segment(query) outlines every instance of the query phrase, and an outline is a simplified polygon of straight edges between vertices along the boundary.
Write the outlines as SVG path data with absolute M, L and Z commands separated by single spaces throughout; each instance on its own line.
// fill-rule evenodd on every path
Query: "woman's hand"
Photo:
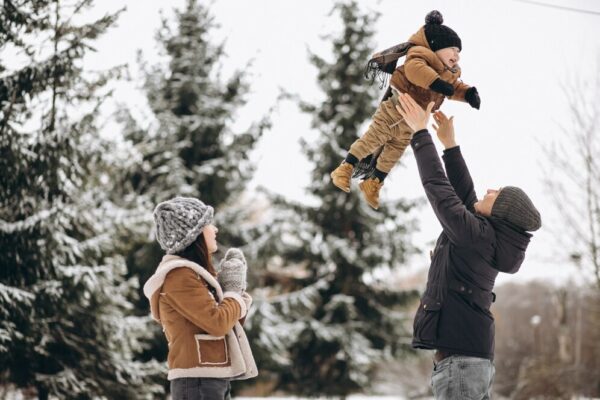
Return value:
M 438 138 L 443 145 L 445 149 L 448 149 L 457 146 L 455 139 L 455 134 L 453 124 L 453 116 L 449 118 L 441 111 L 436 111 L 433 116 L 436 123 L 433 124 L 433 128 L 436 130 Z
M 241 293 L 246 289 L 246 280 L 247 264 L 242 251 L 236 248 L 230 248 L 226 253 L 220 265 L 218 276 L 218 280 L 224 292 L 231 291 Z
M 404 93 L 399 96 L 400 105 L 396 105 L 396 108 L 404 120 L 413 131 L 413 133 L 427 128 L 431 111 L 434 105 L 434 102 L 430 102 L 425 110 L 414 101 L 410 95 Z

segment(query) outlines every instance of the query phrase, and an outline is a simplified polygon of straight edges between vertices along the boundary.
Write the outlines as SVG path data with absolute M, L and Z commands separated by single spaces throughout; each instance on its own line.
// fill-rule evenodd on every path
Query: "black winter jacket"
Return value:
M 454 354 L 493 359 L 494 349 L 494 319 L 489 309 L 496 296 L 492 292 L 498 272 L 514 273 L 518 271 L 523 261 L 531 235 L 501 219 L 476 214 L 473 206 L 477 199 L 472 180 L 458 146 L 444 151 L 445 173 L 430 134 L 426 129 L 415 133 L 411 141 L 425 193 L 443 229 L 438 239 L 432 256 L 427 285 L 414 320 L 413 348 L 438 349 Z

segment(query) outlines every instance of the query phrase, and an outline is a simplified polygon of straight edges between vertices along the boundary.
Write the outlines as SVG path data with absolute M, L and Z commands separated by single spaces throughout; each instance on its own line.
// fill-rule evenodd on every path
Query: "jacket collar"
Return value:
M 149 299 L 151 299 L 153 294 L 162 287 L 167 274 L 172 270 L 176 268 L 185 267 L 192 269 L 210 285 L 216 290 L 218 301 L 223 300 L 223 291 L 216 278 L 200 265 L 189 260 L 175 255 L 165 255 L 162 259 L 154 274 L 152 275 L 144 285 L 143 291 L 145 296 Z
M 505 220 L 497 217 L 487 217 L 494 229 L 496 236 L 496 249 L 492 265 L 501 272 L 514 274 L 519 270 L 524 260 L 526 250 L 532 236 L 530 233 L 526 232 Z

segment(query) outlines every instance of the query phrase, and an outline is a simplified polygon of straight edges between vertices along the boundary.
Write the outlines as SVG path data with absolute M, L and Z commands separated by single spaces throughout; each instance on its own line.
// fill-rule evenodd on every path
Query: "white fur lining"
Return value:
M 236 292 L 228 291 L 224 293 L 223 298 L 232 298 L 236 300 L 239 304 L 241 309 L 241 312 L 240 319 L 246 316 L 248 310 L 246 304 L 241 295 L 242 294 L 240 294 Z
M 246 368 L 244 374 L 234 379 L 240 380 L 252 378 L 256 377 L 258 375 L 258 371 L 257 366 L 254 359 L 250 345 L 245 332 L 242 326 L 239 322 L 236 322 L 232 334 L 236 335 L 242 353 Z
M 181 378 L 225 378 L 234 379 L 238 376 L 235 372 L 231 366 L 224 367 L 220 366 L 221 367 L 201 367 L 189 368 L 185 369 L 183 368 L 173 369 L 169 370 L 168 374 L 167 379 L 170 380 Z
M 156 290 L 158 290 L 163 284 L 167 274 L 172 270 L 176 268 L 185 267 L 189 268 L 193 270 L 206 280 L 208 284 L 215 288 L 219 303 L 223 298 L 223 291 L 217 280 L 204 268 L 198 264 L 186 259 L 177 256 L 169 255 L 163 256 L 163 258 L 155 273 L 148 280 L 144 285 L 143 291 L 145 296 L 150 299 Z

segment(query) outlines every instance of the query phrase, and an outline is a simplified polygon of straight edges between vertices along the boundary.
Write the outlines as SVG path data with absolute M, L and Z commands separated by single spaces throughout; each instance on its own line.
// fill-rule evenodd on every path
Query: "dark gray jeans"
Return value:
M 231 388 L 229 379 L 215 378 L 178 378 L 170 381 L 171 400 L 230 400 L 231 398 L 230 392 Z
M 432 375 L 431 383 L 435 399 L 444 400 L 486 400 L 491 399 L 492 391 L 492 385 L 495 373 L 495 367 L 491 360 L 481 358 L 462 356 L 451 356 L 444 359 L 438 363 L 434 363 L 434 367 Z

